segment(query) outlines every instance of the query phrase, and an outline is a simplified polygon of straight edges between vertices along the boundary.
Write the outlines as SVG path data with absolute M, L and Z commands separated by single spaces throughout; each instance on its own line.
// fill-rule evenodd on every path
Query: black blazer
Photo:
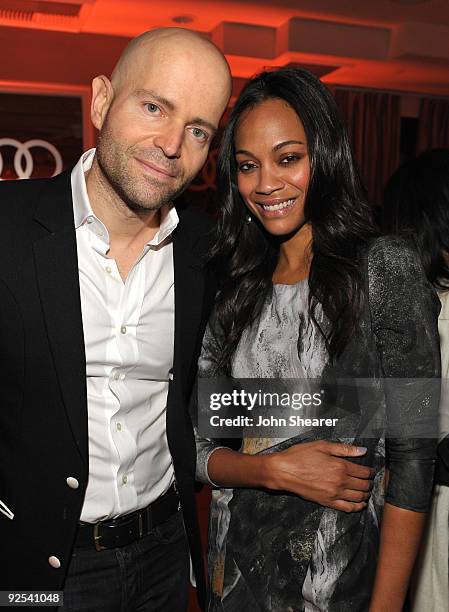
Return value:
M 15 513 L 12 521 L 0 513 L 1 570 L 0 575 L 0 590 L 59 590 L 63 588 L 88 478 L 88 445 L 85 353 L 81 312 L 76 244 L 69 172 L 52 179 L 3 182 L 0 186 L 0 371 L 2 377 L 0 403 L 0 499 Z M 179 211 L 180 223 L 173 235 L 175 294 L 175 335 L 173 379 L 169 384 L 166 421 L 168 442 L 173 461 L 200 599 L 204 596 L 203 566 L 194 493 L 195 447 L 190 419 L 186 408 L 193 383 L 202 336 L 212 302 L 214 290 L 203 261 L 209 247 L 210 221 L 192 210 Z M 65 481 L 71 475 L 81 483 L 77 489 L 70 488 Z M 47 561 L 50 556 L 57 556 L 62 566 L 56 570 Z

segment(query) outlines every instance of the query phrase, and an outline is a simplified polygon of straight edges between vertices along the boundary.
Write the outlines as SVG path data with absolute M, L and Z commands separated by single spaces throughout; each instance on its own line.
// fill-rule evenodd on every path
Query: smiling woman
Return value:
M 269 99 L 252 110 L 245 113 L 239 121 L 235 144 L 239 192 L 250 210 L 271 234 L 285 236 L 297 231 L 305 223 L 304 208 L 310 173 L 310 165 L 304 128 L 293 109 L 284 101 L 277 99 Z
M 322 83 L 305 70 L 284 69 L 255 76 L 237 100 L 224 134 L 218 165 L 217 185 L 221 204 L 217 241 L 212 255 L 220 284 L 215 306 L 203 343 L 199 365 L 200 377 L 269 378 L 276 392 L 276 379 L 317 379 L 330 398 L 315 413 L 316 419 L 294 419 L 291 439 L 274 426 L 270 438 L 259 438 L 245 425 L 240 453 L 197 435 L 197 477 L 222 488 L 213 492 L 209 537 L 210 611 L 223 612 L 293 610 L 345 612 L 400 612 L 430 497 L 435 446 L 432 438 L 413 439 L 406 427 L 393 437 L 386 427 L 387 421 L 417 427 L 423 418 L 436 421 L 439 390 L 423 392 L 421 380 L 439 376 L 437 319 L 438 305 L 430 285 L 426 282 L 417 256 L 399 239 L 377 237 L 348 142 L 333 99 Z M 397 390 L 384 391 L 384 377 L 415 379 L 412 391 L 397 383 Z M 364 379 L 365 394 L 351 393 L 340 380 Z M 366 435 L 374 406 L 380 426 Z M 384 487 L 385 467 L 389 469 L 388 488 Z M 333 427 L 322 426 L 330 415 Z M 398 286 L 407 286 L 407 294 L 397 291 Z M 401 413 L 406 396 L 407 415 Z
M 217 187 L 222 203 L 219 236 L 216 248 L 217 262 L 225 267 L 223 274 L 228 274 L 233 282 L 223 287 L 217 307 L 217 318 L 228 336 L 221 359 L 223 365 L 227 363 L 249 319 L 259 312 L 273 281 L 291 283 L 305 278 L 309 279 L 311 317 L 320 302 L 332 324 L 327 340 L 331 356 L 335 358 L 343 349 L 360 314 L 363 279 L 357 261 L 359 251 L 377 234 L 373 225 L 371 206 L 367 203 L 346 133 L 333 98 L 324 85 L 307 71 L 285 69 L 261 75 L 250 83 L 237 101 L 224 135 L 218 164 Z M 248 298 L 235 304 L 235 310 L 227 307 L 228 299 L 232 304 L 237 286 L 244 290 Z M 256 223 L 244 224 L 249 211 Z M 231 264 L 224 253 L 233 253 Z M 277 206 L 285 207 L 285 212 L 275 210 Z M 313 226 L 313 264 L 311 258 Z

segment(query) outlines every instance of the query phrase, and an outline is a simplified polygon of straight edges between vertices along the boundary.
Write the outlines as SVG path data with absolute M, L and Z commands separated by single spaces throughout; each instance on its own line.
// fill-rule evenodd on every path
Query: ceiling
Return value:
M 0 80 L 29 81 L 74 84 L 88 84 L 94 75 L 110 71 L 128 39 L 148 29 L 164 26 L 182 26 L 201 32 L 212 39 L 227 55 L 235 80 L 235 93 L 246 78 L 265 67 L 292 64 L 305 65 L 328 83 L 420 93 L 449 97 L 449 0 L 246 0 L 242 2 L 235 0 L 156 0 L 0 0 L 0 47 L 3 58 L 8 57 L 9 62 L 1 61 Z

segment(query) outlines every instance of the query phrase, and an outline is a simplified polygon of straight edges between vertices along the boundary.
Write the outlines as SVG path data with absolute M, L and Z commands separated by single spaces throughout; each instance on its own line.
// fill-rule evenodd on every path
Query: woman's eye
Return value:
M 238 171 L 243 173 L 248 172 L 254 168 L 255 166 L 254 164 L 249 162 L 245 162 L 238 165 Z
M 158 114 L 162 111 L 161 110 L 156 104 L 152 103 L 146 103 L 145 106 L 149 113 L 154 114 Z
M 281 164 L 286 165 L 290 164 L 290 163 L 298 161 L 299 157 L 296 155 L 291 154 L 286 156 L 285 156 L 280 160 Z

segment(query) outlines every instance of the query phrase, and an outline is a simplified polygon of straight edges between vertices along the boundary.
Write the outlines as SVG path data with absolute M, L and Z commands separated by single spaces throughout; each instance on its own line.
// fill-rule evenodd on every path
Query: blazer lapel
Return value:
M 173 240 L 174 268 L 175 312 L 174 371 L 174 382 L 178 382 L 180 377 L 184 388 L 189 373 L 198 335 L 198 331 L 201 320 L 204 290 L 204 273 L 202 265 L 177 230 L 174 234 Z
M 33 245 L 36 274 L 48 336 L 65 408 L 71 428 L 82 458 L 87 464 L 88 458 L 87 406 L 85 350 L 82 322 L 76 242 L 71 194 L 70 173 L 64 173 L 49 183 L 49 188 L 42 196 L 35 214 L 35 223 L 41 226 L 35 228 L 35 234 L 40 236 Z

